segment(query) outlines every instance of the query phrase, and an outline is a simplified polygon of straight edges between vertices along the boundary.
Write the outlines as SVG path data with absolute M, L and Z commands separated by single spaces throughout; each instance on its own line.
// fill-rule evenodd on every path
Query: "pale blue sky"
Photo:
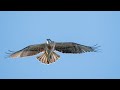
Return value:
M 0 42 L 1 40 L 0 49 L 0 79 L 55 79 L 109 79 L 114 79 L 119 78 L 120 80 L 120 52 L 119 54 L 120 48 L 119 49 L 120 43 L 120 12 L 116 11 L 8 11 L 1 11 L 0 14 Z M 38 55 L 30 57 L 13 59 L 14 58 L 5 58 L 6 54 L 4 53 L 10 50 L 17 51 L 29 45 L 42 43 L 46 42 L 47 37 L 54 41 L 67 42 L 65 41 L 79 43 L 85 45 L 92 46 L 96 44 L 100 45 L 101 52 L 96 53 L 96 52 L 87 53 L 81 54 L 65 54 L 58 52 L 58 54 L 62 57 L 57 61 L 49 65 L 44 64 L 38 61 L 36 58 Z

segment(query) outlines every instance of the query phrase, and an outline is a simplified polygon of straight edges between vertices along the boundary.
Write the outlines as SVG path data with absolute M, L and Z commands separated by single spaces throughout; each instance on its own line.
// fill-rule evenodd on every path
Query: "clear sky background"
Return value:
M 0 79 L 120 79 L 120 24 L 120 12 L 114 11 L 8 11 L 1 11 L 0 14 L 0 69 Z M 82 54 L 65 54 L 58 52 L 57 53 L 62 57 L 54 63 L 47 65 L 37 60 L 36 57 L 37 55 L 29 57 L 12 59 L 14 58 L 5 58 L 7 55 L 4 53 L 9 51 L 8 50 L 16 51 L 21 49 L 29 45 L 42 43 L 46 42 L 47 37 L 54 41 L 59 42 L 74 42 L 79 43 L 85 45 L 92 46 L 96 44 L 100 45 L 101 52 L 90 52 Z

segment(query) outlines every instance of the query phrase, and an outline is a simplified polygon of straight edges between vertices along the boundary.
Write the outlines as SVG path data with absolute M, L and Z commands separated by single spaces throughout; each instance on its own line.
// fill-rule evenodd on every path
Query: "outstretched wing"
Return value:
M 39 53 L 43 51 L 44 51 L 45 45 L 46 44 L 37 44 L 35 45 L 30 45 L 26 47 L 21 50 L 14 52 L 12 54 L 11 53 L 9 57 L 15 58 L 18 57 L 22 57 L 31 56 Z
M 56 43 L 55 50 L 56 50 L 63 53 L 80 53 L 91 52 L 95 52 L 96 51 L 96 47 L 92 47 L 79 44 L 71 42 L 62 42 L 60 43 Z

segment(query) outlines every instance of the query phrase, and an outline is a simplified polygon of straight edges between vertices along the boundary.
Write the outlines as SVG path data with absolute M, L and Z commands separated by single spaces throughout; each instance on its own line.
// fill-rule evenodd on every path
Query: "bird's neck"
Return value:
M 47 43 L 48 44 L 49 44 L 48 40 Z

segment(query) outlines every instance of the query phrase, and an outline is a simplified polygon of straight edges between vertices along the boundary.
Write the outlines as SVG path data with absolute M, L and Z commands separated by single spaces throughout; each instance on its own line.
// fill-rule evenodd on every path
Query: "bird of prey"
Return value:
M 43 54 L 39 56 L 36 57 L 37 59 L 43 63 L 48 64 L 52 63 L 59 59 L 60 57 L 60 55 L 56 54 L 55 51 L 58 51 L 64 53 L 69 53 L 78 54 L 88 52 L 94 52 L 98 51 L 95 49 L 98 47 L 94 46 L 87 46 L 72 42 L 55 42 L 49 39 L 48 38 L 46 43 L 31 45 L 30 45 L 18 51 L 10 53 L 9 57 L 13 58 L 20 57 L 32 56 L 37 54 L 41 52 L 43 52 Z

